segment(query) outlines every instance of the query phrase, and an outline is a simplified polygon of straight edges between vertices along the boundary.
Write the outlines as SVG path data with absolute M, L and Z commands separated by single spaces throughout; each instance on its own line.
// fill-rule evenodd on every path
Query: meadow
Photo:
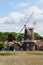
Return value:
M 14 52 L 10 51 L 12 52 L 8 51 L 0 51 L 0 65 L 43 65 L 43 52 L 41 51 L 12 51 Z

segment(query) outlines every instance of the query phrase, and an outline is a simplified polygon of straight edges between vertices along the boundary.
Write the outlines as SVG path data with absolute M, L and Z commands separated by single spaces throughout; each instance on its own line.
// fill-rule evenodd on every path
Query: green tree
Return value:
M 42 37 L 37 33 L 34 34 L 34 39 L 38 40 L 39 38 L 39 40 L 43 39 L 43 37 Z
M 4 37 L 2 32 L 0 32 L 0 41 L 4 41 Z
M 18 41 L 21 41 L 23 37 L 23 34 L 20 34 L 17 38 Z
M 4 41 L 7 39 L 9 32 L 5 32 L 3 33 Z

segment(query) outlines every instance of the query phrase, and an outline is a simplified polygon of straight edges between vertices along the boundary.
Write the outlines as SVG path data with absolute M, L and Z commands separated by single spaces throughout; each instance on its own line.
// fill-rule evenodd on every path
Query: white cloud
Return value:
M 21 24 L 17 25 L 18 22 L 19 24 L 24 17 L 24 14 L 17 12 L 13 12 L 11 13 L 7 16 L 2 18 L 0 18 L 0 31 L 4 31 L 2 32 L 7 31 L 17 31 L 17 33 L 19 29 L 20 31 L 20 26 L 19 25 Z M 11 24 L 9 23 L 12 22 Z M 13 23 L 15 24 L 12 24 Z
M 17 5 L 16 6 L 17 8 L 24 7 L 28 6 L 28 3 L 22 2 Z
M 18 32 L 17 28 L 18 30 L 18 26 L 14 24 L 9 25 L 7 24 L 1 24 L 0 27 L 0 31 L 5 32 L 9 31 L 7 32 L 13 32 L 14 31 Z
M 20 22 L 20 19 L 23 19 L 24 16 L 25 15 L 17 12 L 13 12 L 9 14 L 8 18 L 13 21 L 16 22 Z
M 11 13 L 7 16 L 3 18 L 0 18 L 0 25 L 2 23 L 6 23 L 7 21 L 10 22 L 10 21 L 15 22 L 19 22 L 21 21 L 19 20 L 24 18 L 24 14 L 22 14 L 17 12 L 13 12 Z
M 36 6 L 37 7 L 33 6 L 31 7 L 26 10 L 25 10 L 28 15 L 29 15 L 33 12 L 34 12 L 33 15 L 34 18 L 38 19 L 43 18 L 43 14 L 42 16 L 43 10 L 40 9 Z
M 43 0 L 38 0 L 41 2 L 43 2 Z
M 7 19 L 7 17 L 3 17 L 5 18 L 0 18 L 0 24 L 2 23 L 6 23 L 5 22 Z
M 39 4 L 43 4 L 43 0 L 37 0 L 38 5 Z
M 43 36 L 43 22 L 38 22 L 35 29 L 36 29 L 38 33 L 42 36 Z

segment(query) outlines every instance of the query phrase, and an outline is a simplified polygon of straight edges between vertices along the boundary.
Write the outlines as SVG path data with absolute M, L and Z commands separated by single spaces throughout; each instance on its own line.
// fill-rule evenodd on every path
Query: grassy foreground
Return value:
M 5 52 L 0 52 L 0 65 L 43 65 L 43 52 L 37 51 L 25 51 L 27 52 L 23 51 L 18 51 L 12 52 L 6 51 L 8 52 L 3 51 Z M 1 54 L 2 54 L 2 55 L 1 56 Z M 3 54 L 4 54 L 4 55 L 3 56 Z

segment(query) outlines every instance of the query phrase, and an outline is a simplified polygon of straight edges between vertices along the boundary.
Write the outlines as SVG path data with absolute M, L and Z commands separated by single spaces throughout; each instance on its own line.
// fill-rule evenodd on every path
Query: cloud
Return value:
M 0 31 L 3 32 L 19 32 L 19 31 L 21 27 L 18 25 L 18 26 L 14 24 L 9 25 L 7 24 L 1 24 L 0 27 Z
M 13 12 L 9 14 L 8 18 L 13 21 L 16 22 L 20 22 L 20 19 L 23 19 L 24 16 L 25 15 L 17 12 Z
M 33 18 L 39 19 L 43 17 L 43 13 L 42 15 L 43 11 L 43 10 L 39 9 L 37 6 L 34 6 L 30 7 L 26 10 L 24 11 L 29 15 L 33 12 L 34 12 L 33 16 L 35 17 Z
M 20 19 L 23 19 L 24 16 L 25 15 L 18 12 L 13 12 L 11 13 L 7 16 L 3 18 L 0 18 L 0 24 L 7 23 L 7 21 L 9 25 L 10 22 L 16 22 L 14 23 L 19 22 L 20 22 Z
M 7 32 L 14 31 L 18 32 L 18 29 L 19 31 L 21 27 L 20 24 L 21 20 L 24 18 L 24 14 L 17 12 L 13 12 L 11 13 L 7 16 L 6 17 L 0 18 L 0 31 L 4 32 L 5 31 L 9 31 Z
M 0 24 L 5 22 L 7 19 L 7 17 L 3 17 L 5 18 L 0 18 Z
M 43 22 L 38 22 L 35 29 L 36 29 L 38 33 L 42 36 L 43 36 Z
M 24 7 L 28 6 L 28 3 L 22 2 L 16 5 L 17 8 Z
M 37 4 L 43 4 L 43 0 L 37 0 Z

